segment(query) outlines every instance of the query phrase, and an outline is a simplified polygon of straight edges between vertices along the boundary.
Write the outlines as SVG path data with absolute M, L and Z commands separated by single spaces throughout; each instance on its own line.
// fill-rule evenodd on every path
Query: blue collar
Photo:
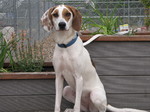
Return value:
M 76 41 L 78 37 L 78 33 L 76 33 L 75 38 L 74 38 L 67 44 L 57 44 L 58 46 L 62 48 L 66 48 L 74 44 Z

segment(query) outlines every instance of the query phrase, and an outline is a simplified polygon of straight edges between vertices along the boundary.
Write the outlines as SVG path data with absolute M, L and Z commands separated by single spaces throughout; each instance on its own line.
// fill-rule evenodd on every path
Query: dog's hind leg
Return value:
M 75 96 L 76 96 L 75 92 L 70 86 L 66 86 L 63 91 L 63 97 L 68 101 L 72 103 L 75 103 Z M 82 103 L 82 99 L 81 101 L 81 110 L 87 112 L 88 110 L 89 109 L 85 106 L 83 105 L 86 105 Z M 68 110 L 68 112 L 70 111 L 71 111 L 71 109 L 67 109 L 67 110 L 64 112 L 67 112 L 67 111 Z
M 101 89 L 97 88 L 95 89 L 93 89 L 90 94 L 90 98 L 95 107 L 97 108 L 99 112 L 106 112 L 107 105 L 107 101 L 105 93 L 105 91 Z M 92 112 L 91 109 L 90 111 Z

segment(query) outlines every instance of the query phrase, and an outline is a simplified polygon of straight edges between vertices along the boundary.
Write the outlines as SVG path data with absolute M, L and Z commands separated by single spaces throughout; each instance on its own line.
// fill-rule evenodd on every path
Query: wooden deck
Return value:
M 130 41 L 126 40 L 128 41 L 112 41 L 108 42 L 104 41 L 94 42 L 90 44 L 87 46 L 96 66 L 98 74 L 99 74 L 101 80 L 104 84 L 107 94 L 108 99 L 108 103 L 112 104 L 113 106 L 120 107 L 126 107 L 150 110 L 150 42 L 148 41 Z

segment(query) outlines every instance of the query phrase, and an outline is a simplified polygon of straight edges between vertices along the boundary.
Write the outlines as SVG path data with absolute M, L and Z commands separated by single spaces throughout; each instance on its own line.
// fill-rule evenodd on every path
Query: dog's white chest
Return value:
M 70 52 L 63 51 L 59 52 L 60 51 L 56 52 L 55 53 L 53 58 L 54 60 L 53 62 L 55 66 L 54 67 L 56 68 L 54 69 L 59 71 L 61 75 L 63 75 L 64 78 L 71 87 L 75 88 L 75 84 L 74 73 L 74 69 L 72 63 L 72 58 Z

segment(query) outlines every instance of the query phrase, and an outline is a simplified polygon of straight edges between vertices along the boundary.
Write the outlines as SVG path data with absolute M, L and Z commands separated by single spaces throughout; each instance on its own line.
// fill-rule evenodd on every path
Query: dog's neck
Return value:
M 66 44 L 71 41 L 74 37 L 76 33 L 76 31 L 74 29 L 70 28 L 69 30 L 65 31 L 56 31 L 52 33 L 52 36 L 54 40 L 57 44 Z

